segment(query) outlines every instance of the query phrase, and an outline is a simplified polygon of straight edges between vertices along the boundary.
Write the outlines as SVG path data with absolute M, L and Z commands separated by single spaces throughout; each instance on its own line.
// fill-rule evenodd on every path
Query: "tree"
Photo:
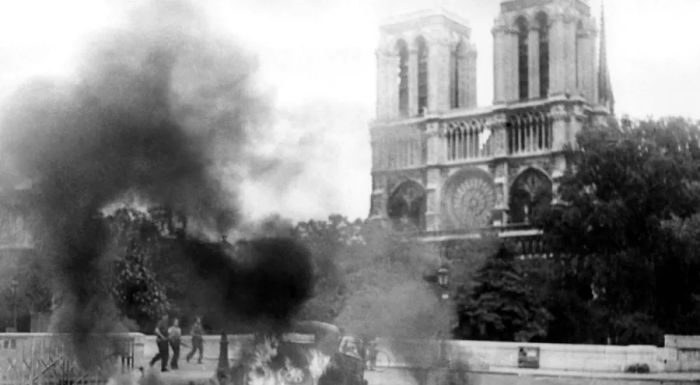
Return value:
M 684 219 L 693 215 L 700 206 L 700 141 L 700 131 L 697 124 L 681 118 L 655 121 L 645 121 L 623 132 L 600 129 L 588 129 L 578 137 L 578 147 L 568 152 L 569 170 L 560 181 L 560 197 L 563 204 L 546 209 L 535 221 L 544 228 L 546 242 L 556 251 L 548 287 L 561 298 L 576 299 L 586 307 L 578 310 L 576 323 L 563 325 L 560 320 L 572 320 L 570 309 L 560 306 L 555 312 L 554 329 L 577 328 L 573 335 L 586 335 L 595 342 L 611 341 L 615 343 L 658 343 L 664 331 L 695 330 L 700 319 L 688 320 L 686 315 L 696 311 L 693 298 L 700 288 L 690 276 L 698 273 L 698 258 L 687 258 L 682 245 L 664 223 L 675 218 Z M 581 327 L 590 328 L 586 333 Z
M 351 222 L 339 215 L 331 215 L 327 221 L 311 221 L 299 223 L 296 228 L 296 236 L 313 252 L 316 280 L 316 290 L 300 314 L 302 318 L 322 320 L 335 323 L 349 332 L 359 335 L 377 335 L 399 337 L 431 337 L 448 335 L 452 324 L 453 303 L 441 302 L 435 285 L 425 280 L 426 275 L 437 270 L 440 265 L 439 254 L 431 246 L 413 239 L 409 235 L 393 230 L 388 223 L 355 221 Z
M 316 221 L 312 220 L 298 223 L 294 230 L 295 235 L 312 253 L 313 262 L 316 281 L 313 297 L 305 304 L 300 316 L 304 318 L 332 322 L 338 315 L 343 307 L 346 296 L 345 282 L 338 264 L 339 259 L 353 243 L 357 241 L 356 234 L 363 225 L 362 222 L 356 221 L 352 223 L 346 218 L 340 215 L 331 215 L 327 221 Z
M 340 256 L 337 263 L 345 282 L 346 297 L 344 305 L 336 320 L 338 325 L 359 334 L 406 338 L 429 338 L 449 335 L 454 321 L 454 304 L 450 301 L 441 301 L 439 293 L 435 285 L 425 280 L 426 275 L 430 274 L 440 267 L 439 253 L 432 246 L 395 231 L 384 223 L 368 222 L 362 227 L 361 236 L 362 242 L 351 243 Z
M 502 246 L 497 253 L 487 260 L 485 264 L 478 272 L 475 278 L 476 285 L 472 293 L 460 292 L 458 312 L 460 322 L 457 331 L 457 335 L 463 338 L 508 341 L 529 341 L 537 337 L 545 337 L 550 315 L 538 298 L 535 291 L 527 280 L 525 274 L 506 247 Z
M 341 326 L 358 334 L 405 338 L 431 338 L 449 335 L 454 321 L 454 304 L 450 301 L 440 301 L 440 294 L 435 285 L 425 280 L 426 275 L 430 274 L 440 267 L 439 253 L 433 247 L 394 230 L 385 224 L 369 222 L 363 226 L 361 234 L 363 242 L 352 245 L 341 256 L 338 262 L 346 283 L 347 297 L 343 308 L 336 321 Z
M 166 253 L 167 244 L 155 222 L 145 213 L 136 210 L 123 208 L 118 210 L 106 218 L 111 231 L 111 243 L 108 252 L 114 262 L 113 279 L 111 283 L 111 289 L 114 301 L 123 316 L 137 323 L 142 330 L 150 330 L 161 315 L 171 310 L 171 303 L 168 297 L 168 281 L 163 279 L 163 275 L 158 275 L 154 265 L 159 257 Z
M 149 326 L 163 314 L 168 312 L 170 305 L 162 284 L 157 280 L 153 271 L 149 265 L 147 257 L 142 250 L 134 250 L 118 262 L 116 282 L 113 288 L 113 295 L 119 308 L 124 316 L 134 321 L 143 328 Z
M 3 262 L 0 268 L 3 274 L 0 278 L 0 324 L 0 330 L 5 330 L 5 327 L 13 326 L 15 315 L 18 320 L 18 330 L 23 331 L 29 331 L 28 316 L 40 314 L 49 314 L 51 306 L 51 289 L 49 284 L 50 268 L 46 267 L 46 262 L 36 250 L 27 249 L 20 251 L 15 251 L 13 255 L 2 255 Z M 16 285 L 14 293 L 12 289 L 13 281 Z

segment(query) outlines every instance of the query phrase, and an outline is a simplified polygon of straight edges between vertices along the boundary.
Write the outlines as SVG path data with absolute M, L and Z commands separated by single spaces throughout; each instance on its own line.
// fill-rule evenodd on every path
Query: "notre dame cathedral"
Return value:
M 439 241 L 457 239 L 488 229 L 504 234 L 536 232 L 527 225 L 534 211 L 556 199 L 557 182 L 567 168 L 564 150 L 575 143 L 577 133 L 591 125 L 606 125 L 614 104 L 606 62 L 604 20 L 598 29 L 587 0 L 503 0 L 492 30 L 494 49 L 494 105 L 476 109 L 476 48 L 470 41 L 470 29 L 465 21 L 443 10 L 420 13 L 394 19 L 382 25 L 377 55 L 377 119 L 371 124 L 372 174 L 371 218 L 389 219 L 397 226 L 407 226 L 419 232 L 425 240 Z

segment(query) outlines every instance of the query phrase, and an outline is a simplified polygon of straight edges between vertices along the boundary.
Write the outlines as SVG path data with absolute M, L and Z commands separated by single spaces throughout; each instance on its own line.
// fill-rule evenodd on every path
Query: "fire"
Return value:
M 319 378 L 323 375 L 330 362 L 331 358 L 330 356 L 324 354 L 318 350 L 312 348 L 309 352 L 310 356 L 309 365 L 309 370 L 315 385 L 317 383 Z
M 330 363 L 331 357 L 312 347 L 302 344 L 286 343 L 282 348 L 277 338 L 273 337 L 266 337 L 256 344 L 246 374 L 246 385 L 315 385 Z M 294 360 L 292 355 L 296 357 Z

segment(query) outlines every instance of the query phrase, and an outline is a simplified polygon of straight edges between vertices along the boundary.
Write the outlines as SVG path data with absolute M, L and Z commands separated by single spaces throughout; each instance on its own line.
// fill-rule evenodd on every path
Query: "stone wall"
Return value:
M 683 372 L 700 371 L 700 336 L 690 336 L 666 335 L 664 345 L 665 347 L 666 371 Z
M 383 339 L 379 342 L 380 360 L 386 361 L 388 367 L 421 368 L 442 365 L 461 366 L 474 371 L 497 371 L 518 368 L 518 354 L 520 348 L 539 348 L 539 367 L 543 370 L 588 372 L 623 372 L 632 365 L 646 364 L 653 373 L 666 371 L 668 349 L 651 346 L 620 346 L 528 343 L 477 341 L 446 341 L 442 343 L 435 341 L 395 341 Z
M 387 369 L 418 371 L 439 367 L 465 369 L 471 372 L 496 373 L 507 373 L 518 369 L 519 348 L 539 348 L 539 368 L 542 373 L 557 373 L 622 374 L 630 366 L 646 364 L 652 373 L 666 373 L 696 371 L 700 370 L 700 336 L 666 336 L 666 347 L 636 345 L 632 346 L 586 345 L 449 340 L 445 341 L 428 340 L 398 340 L 380 339 L 378 345 L 378 366 Z M 54 346 L 48 342 L 60 340 L 60 336 L 44 333 L 0 333 L 0 363 L 18 363 L 33 357 L 35 361 L 42 353 L 36 350 L 36 346 Z M 133 358 L 130 364 L 132 368 L 146 365 L 157 352 L 155 337 L 134 333 L 123 336 L 130 341 L 128 356 Z M 228 339 L 228 352 L 230 364 L 235 364 L 244 350 L 252 344 L 252 335 L 230 335 Z M 217 335 L 206 335 L 204 339 L 204 360 L 213 365 L 218 361 L 221 337 Z M 183 358 L 189 351 L 190 337 L 185 335 L 181 354 Z M 56 356 L 57 351 L 48 349 L 43 353 Z M 9 367 L 2 370 L 7 373 Z M 536 375 L 537 370 L 531 372 Z
M 622 373 L 631 365 L 646 364 L 652 372 L 679 371 L 683 370 L 700 369 L 700 361 L 694 364 L 690 353 L 680 353 L 684 363 L 674 363 L 673 358 L 677 356 L 676 349 L 651 346 L 618 346 L 596 345 L 552 344 L 451 340 L 447 341 L 399 340 L 380 339 L 378 344 L 379 354 L 378 365 L 389 368 L 408 369 L 421 369 L 444 365 L 464 367 L 471 371 L 497 372 L 518 368 L 518 352 L 521 347 L 540 349 L 539 365 L 542 370 L 579 372 Z M 253 341 L 250 335 L 228 335 L 228 353 L 230 362 L 234 363 L 239 359 L 244 348 Z M 204 361 L 214 362 L 218 359 L 220 348 L 220 336 L 216 335 L 204 336 Z M 146 336 L 144 340 L 144 356 L 146 360 L 155 355 L 157 350 L 154 336 Z M 188 346 L 182 346 L 181 358 L 190 350 Z M 182 341 L 189 346 L 190 340 L 186 335 Z M 700 357 L 700 349 L 694 353 Z

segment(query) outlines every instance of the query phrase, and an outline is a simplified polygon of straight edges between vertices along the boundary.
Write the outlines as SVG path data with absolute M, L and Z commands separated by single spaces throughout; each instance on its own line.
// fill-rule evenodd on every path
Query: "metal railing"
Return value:
M 102 344 L 90 351 L 92 358 L 96 360 L 89 370 L 82 368 L 75 357 L 74 350 L 68 335 L 45 333 L 5 333 L 0 335 L 0 385 L 89 384 L 103 384 L 114 374 L 134 371 L 139 341 L 143 349 L 143 343 L 138 333 L 108 335 L 101 338 Z

